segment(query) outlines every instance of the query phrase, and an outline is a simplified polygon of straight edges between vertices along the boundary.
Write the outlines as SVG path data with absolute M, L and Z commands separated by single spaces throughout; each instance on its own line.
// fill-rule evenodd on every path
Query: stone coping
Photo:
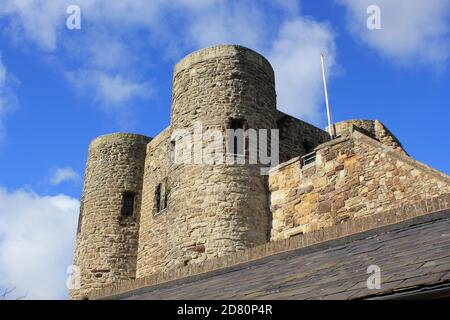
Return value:
M 342 143 L 350 139 L 356 139 L 366 144 L 376 148 L 382 149 L 387 154 L 392 157 L 399 160 L 403 161 L 408 164 L 421 171 L 434 177 L 439 180 L 450 184 L 450 176 L 425 164 L 414 159 L 407 155 L 395 150 L 371 137 L 359 131 L 355 130 L 348 135 L 345 135 L 329 141 L 323 143 L 316 147 L 315 150 L 316 151 Z M 282 163 L 277 166 L 270 169 L 269 174 L 279 171 L 288 166 L 292 164 L 300 161 L 300 157 L 296 157 Z
M 345 221 L 340 224 L 308 233 L 294 236 L 286 239 L 269 242 L 263 245 L 253 247 L 228 255 L 208 260 L 202 263 L 195 264 L 185 267 L 178 267 L 171 270 L 132 280 L 120 282 L 92 292 L 89 296 L 90 299 L 100 299 L 122 294 L 145 287 L 173 283 L 174 281 L 178 283 L 194 280 L 199 277 L 205 277 L 212 273 L 220 272 L 230 268 L 241 268 L 257 260 L 268 258 L 274 255 L 286 253 L 295 250 L 317 247 L 333 240 L 338 243 L 344 241 L 354 241 L 357 236 L 372 230 L 375 234 L 377 228 L 386 227 L 414 220 L 414 224 L 421 219 L 433 218 L 431 214 L 438 213 L 446 217 L 450 214 L 446 210 L 450 208 L 450 193 L 443 195 L 419 202 L 415 204 Z
M 450 184 L 450 176 L 425 164 L 414 159 L 409 156 L 402 153 L 393 149 L 374 139 L 358 131 L 352 131 L 352 137 L 361 141 L 376 148 L 379 148 L 383 150 L 390 156 L 396 159 L 400 160 L 425 173 L 426 174 L 430 175 L 439 180 Z
M 274 72 L 272 67 L 269 61 L 263 56 L 255 51 L 240 45 L 227 44 L 223 44 L 210 47 L 196 51 L 186 56 L 177 63 L 174 68 L 174 76 L 181 71 L 186 69 L 197 63 L 211 59 L 220 58 L 231 57 L 235 56 L 242 55 L 247 59 L 261 66 L 273 80 L 274 78 Z
M 156 136 L 147 144 L 146 153 L 150 152 L 150 150 L 151 150 L 158 147 L 161 144 L 165 142 L 170 139 L 170 127 L 168 127 L 163 130 Z
M 153 138 L 143 135 L 139 134 L 120 132 L 116 132 L 118 133 L 114 133 L 101 135 L 92 140 L 89 145 L 89 149 L 103 143 L 109 143 L 115 141 L 121 140 L 125 138 L 128 139 L 134 139 L 138 140 L 140 139 L 143 143 L 147 143 L 151 141 L 152 139 Z

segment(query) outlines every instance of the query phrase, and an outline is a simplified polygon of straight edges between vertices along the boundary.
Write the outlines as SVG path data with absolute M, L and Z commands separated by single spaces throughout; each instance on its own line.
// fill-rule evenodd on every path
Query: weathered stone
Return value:
M 331 201 L 323 201 L 325 202 L 320 202 L 318 208 L 318 213 L 320 214 L 327 213 L 331 211 Z
M 342 137 L 329 141 L 327 132 L 276 110 L 276 96 L 273 70 L 265 58 L 253 51 L 239 46 L 227 45 L 208 48 L 189 55 L 175 66 L 173 82 L 171 125 L 153 139 L 133 134 L 115 134 L 98 138 L 91 143 L 86 168 L 74 262 L 81 270 L 81 289 L 71 291 L 71 298 L 83 298 L 91 291 L 122 281 L 149 276 L 158 277 L 164 272 L 176 270 L 180 276 L 188 275 L 193 265 L 217 258 L 226 261 L 231 253 L 250 248 L 246 254 L 249 258 L 261 255 L 260 249 L 268 242 L 303 232 L 305 245 L 313 243 L 318 234 L 322 240 L 328 227 L 363 216 L 367 218 L 382 211 L 398 209 L 426 199 L 426 206 L 440 208 L 441 204 L 429 200 L 450 192 L 450 178 L 408 157 L 396 138 L 379 121 L 353 120 L 336 124 L 336 132 Z M 226 136 L 226 130 L 231 124 L 230 119 L 245 120 L 245 129 L 280 129 L 279 158 L 283 163 L 271 170 L 269 177 L 261 175 L 262 164 L 249 164 L 247 160 L 240 164 L 225 164 L 219 154 L 210 155 L 212 163 L 175 164 L 171 155 L 174 142 L 170 137 L 178 128 L 194 135 L 190 146 L 203 152 L 208 144 L 195 141 L 202 135 L 194 130 L 194 124 L 201 122 L 203 129 L 217 129 Z M 131 207 L 124 202 L 133 194 L 132 215 L 123 215 L 124 209 Z M 315 151 L 315 160 L 303 165 L 302 156 Z M 399 217 L 385 215 L 386 223 Z M 225 159 L 235 159 L 229 153 Z M 251 146 L 248 140 L 246 153 Z
M 278 228 L 272 229 L 271 236 L 272 241 L 284 237 L 289 233 L 290 225 L 283 225 L 282 220 L 285 214 L 291 216 L 295 225 L 302 227 L 308 232 L 325 227 L 329 225 L 329 217 L 333 217 L 335 223 L 339 223 L 343 220 L 374 214 L 386 210 L 400 208 L 422 200 L 428 199 L 450 192 L 449 177 L 440 173 L 436 175 L 434 170 L 409 158 L 394 137 L 388 141 L 384 139 L 375 140 L 370 137 L 377 137 L 375 130 L 367 137 L 367 130 L 362 130 L 363 134 L 359 133 L 349 136 L 349 140 L 343 140 L 322 148 L 318 146 L 316 157 L 325 160 L 320 166 L 316 165 L 314 174 L 305 175 L 303 171 L 299 171 L 295 177 L 299 185 L 313 186 L 313 189 L 300 188 L 296 196 L 287 196 L 282 204 L 272 211 L 273 218 Z M 270 185 L 269 192 L 274 188 L 280 192 L 289 193 L 289 187 L 282 186 L 285 179 L 293 180 L 292 173 L 288 176 L 283 173 L 291 171 L 285 167 L 283 172 L 274 170 L 268 180 L 278 182 Z M 292 202 L 296 203 L 293 209 L 284 205 Z M 298 167 L 298 163 L 288 163 L 288 167 Z M 384 147 L 380 142 L 385 142 L 394 149 Z M 364 127 L 368 125 L 373 122 L 363 121 Z M 349 155 L 342 164 L 343 155 Z M 352 126 L 356 126 L 358 122 L 351 121 Z M 388 131 L 384 126 L 377 129 Z M 346 174 L 337 174 L 337 172 L 346 172 Z

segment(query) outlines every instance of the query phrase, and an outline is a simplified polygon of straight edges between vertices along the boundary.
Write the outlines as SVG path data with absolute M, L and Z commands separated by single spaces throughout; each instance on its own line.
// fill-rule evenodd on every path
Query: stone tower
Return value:
M 171 117 L 170 126 L 152 139 L 140 135 L 121 133 L 103 136 L 94 140 L 89 147 L 74 262 L 80 269 L 81 289 L 71 290 L 71 297 L 77 299 L 88 296 L 91 291 L 112 283 L 143 277 L 178 267 L 187 266 L 268 242 L 272 225 L 268 176 L 261 170 L 279 163 L 266 163 L 267 159 L 273 160 L 271 146 L 273 140 L 271 129 L 279 129 L 279 158 L 284 161 L 307 154 L 329 137 L 326 132 L 309 124 L 276 110 L 276 99 L 274 73 L 270 63 L 261 55 L 247 48 L 235 45 L 220 45 L 194 52 L 183 59 L 174 67 Z M 193 139 L 180 141 L 179 131 L 187 134 Z M 212 129 L 221 136 L 219 141 L 208 135 Z M 207 153 L 212 145 L 223 148 L 219 152 Z M 183 157 L 190 155 L 190 161 L 180 161 L 179 148 Z M 238 146 L 230 145 L 231 140 Z
M 138 241 L 139 217 L 142 182 L 146 146 L 150 139 L 140 135 L 119 133 L 99 137 L 90 144 L 84 179 L 84 183 L 74 261 L 74 265 L 78 266 L 80 271 L 81 289 L 70 291 L 71 298 L 82 299 L 92 290 L 114 282 L 135 278 Z
M 137 278 L 178 265 L 186 265 L 267 242 L 269 233 L 269 210 L 265 178 L 260 171 L 260 164 L 240 164 L 171 164 L 169 159 L 161 160 L 156 154 L 168 154 L 167 142 L 163 148 L 160 144 L 150 143 L 146 161 L 146 175 L 144 179 L 144 200 L 141 218 Z M 175 66 L 173 82 L 171 124 L 164 140 L 170 139 L 170 133 L 183 129 L 194 134 L 194 126 L 201 124 L 203 133 L 208 129 L 218 129 L 226 136 L 227 128 L 254 129 L 275 129 L 276 97 L 274 83 L 274 75 L 271 65 L 263 56 L 249 49 L 234 45 L 221 45 L 194 52 L 183 59 Z M 161 211 L 155 210 L 155 195 L 160 193 L 161 188 L 165 189 L 164 195 L 166 203 Z M 192 140 L 192 149 L 206 147 L 196 145 Z M 155 161 L 164 163 L 155 170 Z M 225 146 L 225 152 L 234 153 Z

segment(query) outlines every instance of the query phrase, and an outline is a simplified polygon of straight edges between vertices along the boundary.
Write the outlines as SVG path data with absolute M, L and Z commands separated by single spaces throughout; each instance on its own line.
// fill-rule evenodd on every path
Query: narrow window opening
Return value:
M 234 155 L 245 155 L 245 131 L 247 128 L 247 124 L 246 120 L 242 119 L 230 118 L 228 126 L 229 132 L 229 146 L 228 150 Z
M 161 184 L 158 184 L 155 190 L 155 208 L 157 213 L 160 212 L 161 208 Z
M 176 141 L 175 139 L 170 141 L 170 159 L 171 163 L 175 163 L 176 161 Z
M 122 215 L 128 217 L 128 216 L 132 216 L 134 214 L 134 210 L 135 194 L 132 192 L 125 192 L 123 195 Z
M 167 208 L 168 202 L 169 189 L 168 186 L 166 178 L 163 182 L 158 184 L 155 189 L 155 212 L 158 213 L 162 210 Z

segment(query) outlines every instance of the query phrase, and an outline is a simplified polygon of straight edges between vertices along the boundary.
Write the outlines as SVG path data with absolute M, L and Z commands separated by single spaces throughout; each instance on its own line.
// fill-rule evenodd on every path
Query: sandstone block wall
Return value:
M 356 131 L 318 147 L 315 163 L 303 167 L 299 158 L 291 160 L 272 172 L 269 178 L 269 187 L 271 194 L 271 208 L 273 216 L 271 239 L 274 240 L 312 231 L 338 224 L 347 220 L 391 209 L 404 207 L 419 201 L 450 193 L 450 177 L 417 162 L 407 156 L 403 152 L 397 151 L 363 134 Z
M 81 290 L 74 290 L 70 293 L 72 298 L 81 298 L 93 289 L 97 289 L 108 284 L 135 278 L 138 237 L 139 212 L 142 195 L 141 194 L 145 152 L 146 146 L 150 139 L 141 135 L 127 134 L 114 134 L 96 138 L 90 145 L 85 173 L 79 230 L 77 236 L 74 264 L 80 268 L 81 276 Z M 125 191 L 135 193 L 134 210 L 134 216 L 122 216 L 123 195 Z

